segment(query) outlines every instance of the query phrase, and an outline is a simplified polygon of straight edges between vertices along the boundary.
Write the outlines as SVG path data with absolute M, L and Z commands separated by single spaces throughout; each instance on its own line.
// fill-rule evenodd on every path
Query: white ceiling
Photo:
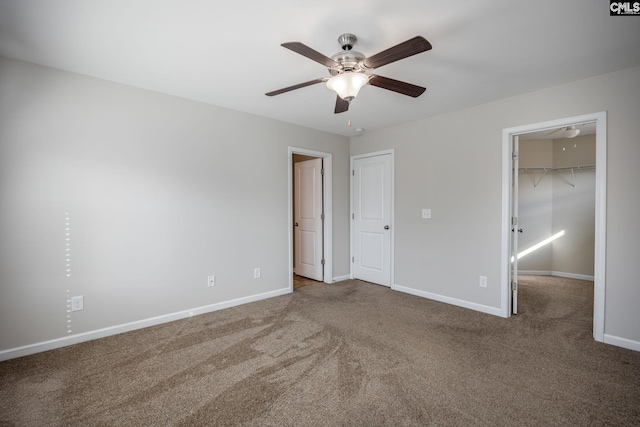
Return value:
M 1 0 L 0 5 L 0 55 L 6 56 L 216 105 L 347 136 L 355 135 L 355 128 L 379 129 L 640 64 L 640 16 L 610 16 L 606 0 L 459 0 L 450 2 L 430 0 L 323 0 L 249 0 L 245 1 L 183 0 Z M 433 50 L 375 69 L 377 74 L 427 87 L 427 93 L 415 99 L 371 86 L 364 87 L 347 113 L 333 115 L 335 96 L 322 83 L 274 97 L 264 96 L 266 92 L 328 75 L 325 67 L 280 46 L 282 42 L 299 41 L 328 56 L 341 50 L 336 37 L 348 31 L 360 39 L 354 49 L 368 56 L 420 34 L 432 43 Z M 353 127 L 346 126 L 350 117 Z

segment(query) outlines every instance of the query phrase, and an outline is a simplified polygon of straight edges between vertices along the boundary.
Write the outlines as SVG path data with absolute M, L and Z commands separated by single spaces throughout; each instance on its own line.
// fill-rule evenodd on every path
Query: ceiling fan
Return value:
M 579 135 L 581 131 L 578 127 L 571 125 L 573 126 L 562 127 L 564 128 L 559 128 L 545 134 L 544 137 L 549 136 L 561 131 L 562 131 L 562 134 L 560 134 L 566 138 L 573 138 Z
M 375 74 L 366 74 L 371 70 L 414 55 L 430 50 L 432 46 L 425 38 L 418 36 L 369 57 L 352 49 L 358 39 L 353 34 L 345 33 L 337 39 L 343 50 L 335 54 L 330 58 L 299 42 L 288 42 L 280 45 L 321 64 L 326 67 L 332 77 L 325 77 L 301 83 L 266 93 L 267 96 L 273 96 L 326 81 L 327 87 L 337 93 L 336 103 L 334 113 L 340 113 L 348 111 L 350 102 L 355 98 L 362 87 L 367 84 L 416 98 L 422 94 L 426 88 Z

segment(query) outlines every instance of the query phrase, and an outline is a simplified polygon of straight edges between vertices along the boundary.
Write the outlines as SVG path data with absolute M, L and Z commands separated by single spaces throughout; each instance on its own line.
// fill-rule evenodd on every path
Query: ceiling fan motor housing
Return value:
M 334 54 L 331 58 L 342 66 L 339 68 L 343 71 L 360 71 L 359 63 L 366 58 L 364 54 L 353 50 L 343 51 Z M 336 69 L 333 68 L 329 70 L 332 75 L 336 75 L 340 72 Z
M 346 33 L 339 36 L 338 41 L 343 50 L 333 55 L 331 59 L 340 64 L 340 67 L 336 68 L 330 68 L 329 70 L 330 74 L 335 76 L 341 72 L 358 71 L 362 71 L 359 65 L 366 57 L 362 53 L 352 50 L 358 38 L 354 35 L 349 33 Z

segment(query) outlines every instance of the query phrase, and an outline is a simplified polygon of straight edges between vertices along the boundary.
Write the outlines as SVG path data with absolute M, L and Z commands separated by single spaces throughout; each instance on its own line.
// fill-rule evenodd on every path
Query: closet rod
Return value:
M 519 174 L 524 173 L 529 173 L 542 172 L 541 176 L 534 182 L 534 188 L 536 188 L 541 181 L 548 172 L 565 171 L 571 171 L 572 179 L 572 183 L 568 183 L 574 188 L 576 187 L 575 181 L 575 177 L 574 170 L 582 170 L 595 169 L 596 165 L 580 165 L 576 166 L 553 168 L 540 167 L 534 168 L 519 168 Z

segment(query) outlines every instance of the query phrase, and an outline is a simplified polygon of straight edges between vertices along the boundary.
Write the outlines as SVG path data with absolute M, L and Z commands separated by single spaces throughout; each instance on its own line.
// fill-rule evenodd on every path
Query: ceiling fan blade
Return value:
M 297 89 L 312 85 L 319 83 L 324 82 L 328 80 L 328 78 L 321 78 L 313 80 L 287 87 L 277 90 L 269 92 L 264 95 L 268 96 L 273 96 L 277 95 Z
M 334 67 L 339 65 L 338 63 L 330 58 L 299 42 L 287 42 L 280 45 L 319 63 L 329 68 Z
M 336 96 L 336 103 L 334 112 L 335 114 L 342 113 L 348 111 L 349 107 L 349 102 L 344 100 L 340 96 Z
M 545 137 L 564 130 L 567 128 L 559 128 L 557 129 L 556 129 L 545 134 L 542 136 L 546 136 Z
M 420 36 L 417 36 L 413 38 L 374 55 L 365 59 L 363 63 L 367 68 L 372 69 L 377 68 L 410 56 L 432 49 L 432 45 L 424 38 Z
M 372 75 L 369 80 L 369 84 L 375 86 L 409 96 L 416 98 L 425 92 L 426 88 L 408 83 L 385 77 L 377 75 Z

